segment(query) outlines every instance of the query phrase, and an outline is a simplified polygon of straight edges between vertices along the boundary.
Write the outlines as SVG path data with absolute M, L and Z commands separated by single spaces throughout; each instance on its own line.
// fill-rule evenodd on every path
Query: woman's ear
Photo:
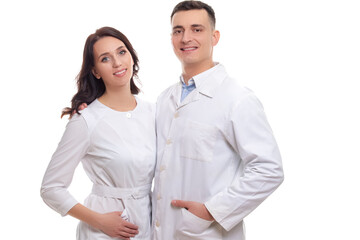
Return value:
M 92 68 L 92 72 L 94 76 L 98 79 L 102 78 L 101 77 L 96 71 L 95 68 Z

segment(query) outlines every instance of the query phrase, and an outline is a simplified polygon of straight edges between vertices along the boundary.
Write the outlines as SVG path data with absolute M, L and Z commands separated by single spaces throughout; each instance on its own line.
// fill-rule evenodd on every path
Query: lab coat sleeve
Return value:
M 230 116 L 230 120 L 227 124 L 225 133 L 227 140 L 239 155 L 243 165 L 243 171 L 239 171 L 235 177 L 231 185 L 211 198 L 205 205 L 217 222 L 225 229 L 229 231 L 241 221 L 274 191 L 283 182 L 283 172 L 281 158 L 277 144 L 267 120 L 261 104 L 253 93 L 249 93 L 234 106 Z
M 52 157 L 44 176 L 41 188 L 41 196 L 46 204 L 64 217 L 72 207 L 78 203 L 74 197 L 67 190 L 72 180 L 76 168 L 86 152 L 89 145 L 89 133 L 87 125 L 84 118 L 81 116 L 76 114 L 69 122 L 55 152 Z

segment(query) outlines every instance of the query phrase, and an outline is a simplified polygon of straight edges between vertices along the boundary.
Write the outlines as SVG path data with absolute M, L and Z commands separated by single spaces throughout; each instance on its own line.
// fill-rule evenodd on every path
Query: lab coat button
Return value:
M 172 143 L 171 139 L 168 139 L 166 142 L 167 146 L 168 145 Z
M 131 118 L 131 113 L 127 113 L 126 116 L 127 118 Z
M 160 200 L 161 198 L 160 194 L 157 195 L 157 200 Z
M 156 227 L 160 227 L 160 222 L 158 221 L 156 221 Z
M 174 114 L 174 118 L 178 118 L 179 116 L 179 112 L 177 112 Z
M 163 165 L 161 166 L 160 167 L 160 171 L 163 171 L 167 168 Z

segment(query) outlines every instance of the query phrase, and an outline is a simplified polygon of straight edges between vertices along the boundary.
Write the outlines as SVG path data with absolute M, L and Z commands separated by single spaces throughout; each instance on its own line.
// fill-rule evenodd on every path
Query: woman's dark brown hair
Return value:
M 75 112 L 79 114 L 78 109 L 80 105 L 84 103 L 89 104 L 99 97 L 104 94 L 105 90 L 105 86 L 102 78 L 98 79 L 93 75 L 92 70 L 94 66 L 94 59 L 93 48 L 95 43 L 101 38 L 110 36 L 118 39 L 123 42 L 130 53 L 132 57 L 134 63 L 133 68 L 133 75 L 130 81 L 130 89 L 132 94 L 138 94 L 141 90 L 134 84 L 134 77 L 136 77 L 139 70 L 139 61 L 136 52 L 129 41 L 126 36 L 119 31 L 113 28 L 109 27 L 102 27 L 93 34 L 89 35 L 85 43 L 83 54 L 83 61 L 81 69 L 77 77 L 77 85 L 78 91 L 73 97 L 71 101 L 71 107 L 67 107 L 63 109 L 61 117 L 68 114 L 71 116 Z

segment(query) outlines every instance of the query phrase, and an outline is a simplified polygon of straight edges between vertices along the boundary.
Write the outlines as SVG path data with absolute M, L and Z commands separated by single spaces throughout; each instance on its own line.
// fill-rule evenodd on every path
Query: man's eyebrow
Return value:
M 191 26 L 192 28 L 201 27 L 205 27 L 201 24 L 192 24 Z M 175 29 L 184 29 L 184 27 L 180 25 L 177 25 L 173 27 L 173 31 Z
M 105 52 L 105 53 L 100 54 L 98 58 L 98 59 L 105 55 L 109 54 L 109 52 Z M 118 47 L 115 51 L 117 51 L 125 47 L 123 46 Z
M 178 28 L 183 29 L 184 29 L 184 27 L 180 25 L 176 25 L 178 26 L 174 26 L 173 29 L 180 29 Z
M 192 24 L 191 27 L 205 27 L 203 25 L 199 24 Z

